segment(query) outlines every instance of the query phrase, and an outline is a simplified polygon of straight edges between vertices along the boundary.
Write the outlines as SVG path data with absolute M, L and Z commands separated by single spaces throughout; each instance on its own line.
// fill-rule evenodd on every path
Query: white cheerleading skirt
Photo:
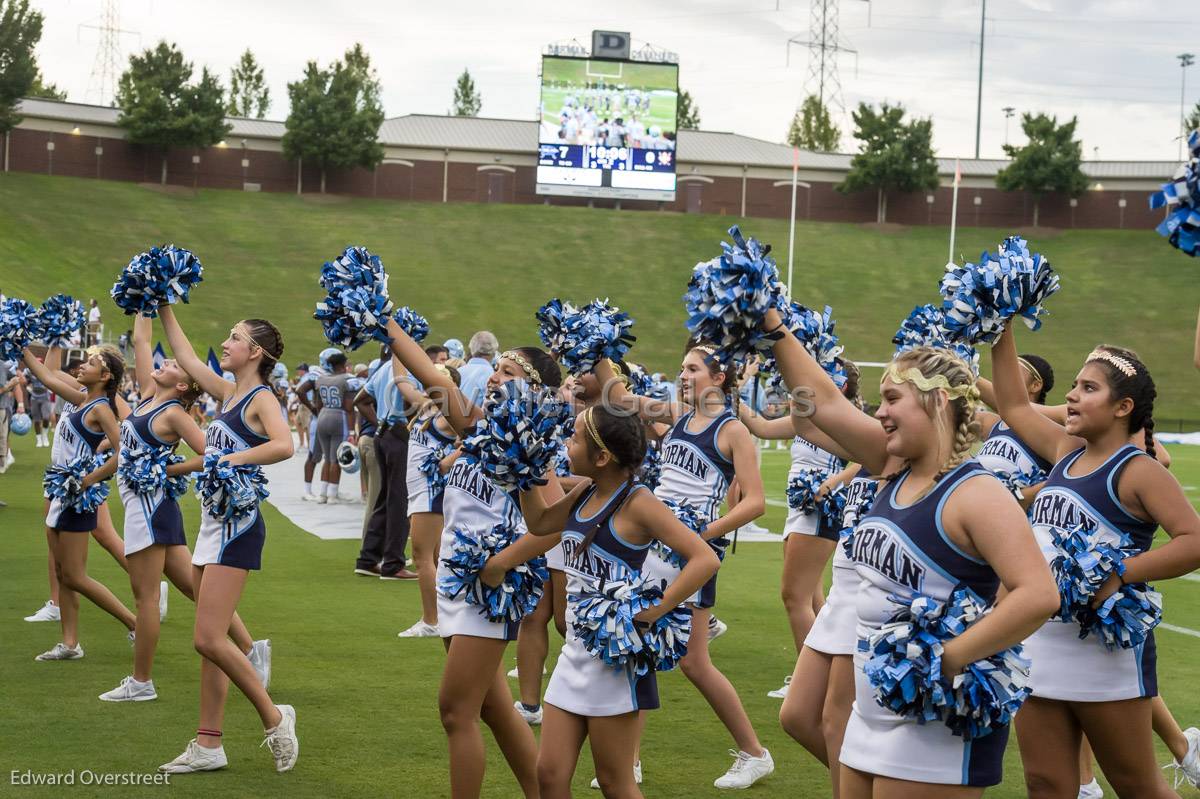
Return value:
M 1108 651 L 1093 635 L 1080 640 L 1078 624 L 1051 619 L 1025 641 L 1025 656 L 1032 661 L 1030 681 L 1033 696 L 1054 700 L 1086 702 L 1115 701 L 1157 696 L 1156 649 L 1153 633 L 1137 648 Z
M 566 639 L 548 684 L 544 699 L 546 703 L 573 714 L 592 717 L 614 716 L 640 710 L 658 709 L 659 705 L 656 675 L 653 671 L 639 678 L 634 675 L 631 668 L 614 668 L 598 658 L 591 655 L 575 636 L 571 621 L 573 616 L 572 609 L 568 606 Z
M 819 613 L 804 642 L 805 646 L 818 652 L 831 655 L 852 655 L 856 652 L 857 636 L 857 611 L 855 603 L 855 596 L 859 586 L 859 577 L 851 561 L 845 560 L 848 566 L 840 565 L 838 555 L 843 553 L 840 542 L 835 555 L 831 588 Z

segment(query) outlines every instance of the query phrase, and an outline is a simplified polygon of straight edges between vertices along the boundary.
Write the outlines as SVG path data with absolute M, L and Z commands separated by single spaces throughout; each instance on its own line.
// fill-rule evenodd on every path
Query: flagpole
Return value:
M 793 147 L 793 164 L 791 188 L 791 204 L 788 251 L 787 294 L 789 301 L 792 296 L 794 241 L 796 214 L 796 205 L 798 177 L 799 147 Z
M 956 164 L 953 188 L 952 211 L 950 230 L 948 264 L 954 263 L 954 258 L 956 227 L 958 196 L 961 173 L 959 160 L 956 158 Z

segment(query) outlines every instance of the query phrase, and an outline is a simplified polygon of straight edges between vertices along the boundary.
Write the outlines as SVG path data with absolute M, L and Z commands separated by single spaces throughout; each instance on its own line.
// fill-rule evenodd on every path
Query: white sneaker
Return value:
M 116 688 L 98 696 L 100 700 L 110 702 L 139 702 L 155 700 L 157 696 L 153 681 L 140 682 L 127 675 Z
M 247 656 L 257 675 L 265 691 L 269 688 L 271 673 L 271 662 L 272 652 L 269 638 L 252 642 L 252 649 Z
M 735 758 L 733 765 L 725 774 L 714 782 L 715 787 L 725 789 L 743 789 L 749 787 L 759 780 L 771 774 L 774 770 L 774 763 L 768 750 L 764 749 L 762 756 L 754 757 L 743 751 L 729 750 Z
M 168 607 L 168 582 L 164 580 L 160 582 L 160 591 L 159 606 L 160 624 L 167 617 Z
M 48 600 L 40 609 L 31 615 L 23 618 L 27 622 L 60 621 L 60 609 L 52 600 Z
M 512 679 L 519 679 L 519 672 L 517 667 L 515 667 L 507 672 L 507 676 Z M 544 664 L 543 666 L 542 673 L 543 677 L 547 675 L 547 670 Z
M 64 645 L 66 644 L 59 642 L 53 648 L 36 656 L 34 660 L 39 661 L 74 660 L 82 658 L 84 655 L 81 644 L 77 643 L 72 649 Z
M 193 772 L 218 770 L 226 767 L 228 763 L 223 747 L 211 748 L 202 747 L 198 744 L 196 739 L 192 739 L 183 753 L 168 763 L 159 766 L 158 772 L 177 774 Z
M 1173 788 L 1177 789 L 1186 782 L 1195 787 L 1200 787 L 1200 729 L 1191 726 L 1183 732 L 1189 744 L 1188 750 L 1181 762 L 1174 761 L 1163 767 L 1175 770 Z
M 429 624 L 420 619 L 415 624 L 405 630 L 398 633 L 398 638 L 414 638 L 437 637 L 439 636 L 438 626 Z
M 127 632 L 127 639 L 131 647 L 135 645 L 136 637 L 136 630 L 132 630 Z
M 728 625 L 724 622 L 712 615 L 708 627 L 708 637 L 710 642 L 724 634 L 728 629 Z
M 771 698 L 782 699 L 786 698 L 792 677 L 789 675 L 784 678 L 783 686 L 778 689 L 769 691 L 767 695 Z
M 305 492 L 307 493 L 302 494 L 301 499 L 302 501 L 311 502 L 318 502 L 323 501 L 325 495 L 318 496 L 314 494 Z
M 536 711 L 528 711 L 520 700 L 516 700 L 514 704 L 515 709 L 526 723 L 530 726 L 539 726 L 542 724 L 544 712 L 543 707 L 539 704 Z
M 642 784 L 643 778 L 641 761 L 639 760 L 634 763 L 634 774 L 635 784 L 639 785 Z M 597 778 L 593 778 L 589 788 L 599 790 L 600 786 Z
M 1103 789 L 1095 778 L 1091 782 L 1080 785 L 1077 799 L 1101 799 L 1104 795 Z
M 268 746 L 274 758 L 277 772 L 286 772 L 293 768 L 298 757 L 299 749 L 299 743 L 295 732 L 296 718 L 294 708 L 289 705 L 276 705 L 282 716 L 280 723 L 274 728 L 266 733 L 262 746 Z

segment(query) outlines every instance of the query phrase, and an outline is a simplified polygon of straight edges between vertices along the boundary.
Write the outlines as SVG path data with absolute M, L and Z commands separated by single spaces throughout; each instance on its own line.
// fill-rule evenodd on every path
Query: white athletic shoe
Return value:
M 784 678 L 784 681 L 782 687 L 769 691 L 767 695 L 771 698 L 782 699 L 786 698 L 792 677 L 789 675 Z
M 1077 799 L 1102 799 L 1104 792 L 1097 780 L 1094 778 L 1090 783 L 1080 784 Z
M 127 632 L 127 639 L 131 647 L 135 645 L 136 637 L 136 630 L 132 630 Z
M 1195 787 L 1200 787 L 1200 729 L 1191 726 L 1183 732 L 1189 744 L 1188 750 L 1181 762 L 1174 761 L 1163 767 L 1168 768 L 1175 770 L 1173 788 L 1177 789 L 1186 782 Z
M 318 496 L 317 494 L 307 493 L 303 493 L 301 497 L 302 501 L 311 502 L 320 502 L 324 500 L 324 495 Z
M 414 638 L 437 637 L 439 636 L 438 626 L 429 624 L 420 619 L 415 624 L 405 630 L 398 633 L 398 638 Z
M 138 702 L 149 701 L 157 699 L 157 694 L 152 680 L 145 682 L 140 682 L 127 675 L 115 689 L 99 695 L 99 699 L 109 702 Z
M 728 625 L 724 622 L 714 616 L 710 616 L 710 621 L 708 627 L 708 640 L 712 641 L 724 634 L 728 629 Z
M 48 600 L 41 608 L 32 615 L 24 617 L 25 622 L 31 622 L 60 621 L 60 609 L 52 600 Z
M 223 747 L 211 748 L 202 747 L 198 744 L 196 739 L 192 739 L 183 753 L 168 763 L 159 766 L 158 772 L 175 774 L 204 771 L 211 771 L 225 768 L 228 763 Z
M 268 746 L 274 758 L 277 772 L 286 772 L 293 768 L 298 757 L 299 749 L 299 742 L 295 732 L 296 716 L 293 706 L 287 705 L 276 705 L 282 716 L 280 723 L 274 728 L 268 731 L 261 746 Z
M 77 643 L 72 649 L 64 645 L 66 644 L 59 642 L 53 648 L 36 656 L 34 660 L 39 661 L 73 660 L 82 658 L 84 655 L 81 644 Z
M 507 672 L 507 676 L 512 679 L 519 679 L 519 672 L 517 667 L 515 667 Z M 542 673 L 543 677 L 547 675 L 547 670 L 544 664 L 543 666 Z
M 726 774 L 716 780 L 713 786 L 723 789 L 743 789 L 749 787 L 759 780 L 771 774 L 774 770 L 774 764 L 769 751 L 764 749 L 761 757 L 754 757 L 743 751 L 729 750 L 735 759 L 733 764 Z
M 635 784 L 640 785 L 643 780 L 642 765 L 640 759 L 634 763 L 634 774 Z M 597 778 L 593 778 L 589 788 L 599 790 L 600 786 Z
M 251 651 L 247 656 L 257 675 L 264 690 L 268 690 L 271 676 L 271 662 L 272 652 L 269 638 L 253 642 Z
M 528 711 L 520 700 L 516 700 L 514 704 L 515 709 L 526 723 L 530 726 L 539 726 L 542 724 L 544 712 L 543 707 L 539 704 L 536 711 Z
M 168 582 L 164 580 L 160 582 L 160 590 L 159 607 L 160 623 L 166 619 L 168 610 Z

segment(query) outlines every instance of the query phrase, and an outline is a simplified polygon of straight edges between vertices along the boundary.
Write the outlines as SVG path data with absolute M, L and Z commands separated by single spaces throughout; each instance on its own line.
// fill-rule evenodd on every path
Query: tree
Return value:
M 251 50 L 247 48 L 236 66 L 231 70 L 229 98 L 227 108 L 227 112 L 230 116 L 263 119 L 270 105 L 269 89 L 265 82 L 263 69 L 259 66 Z
M 1033 226 L 1038 227 L 1040 199 L 1047 193 L 1060 192 L 1075 198 L 1086 189 L 1087 179 L 1081 169 L 1082 153 L 1081 141 L 1074 139 L 1077 121 L 1075 117 L 1060 126 L 1056 118 L 1040 113 L 1036 115 L 1022 114 L 1022 129 L 1028 140 L 1024 146 L 1006 145 L 1002 147 L 1012 162 L 996 175 L 996 186 L 1004 191 L 1028 191 L 1034 196 Z
M 816 95 L 808 95 L 793 117 L 786 141 L 794 147 L 821 152 L 835 152 L 839 146 L 840 131 L 833 123 L 827 108 Z
M 327 170 L 331 168 L 376 167 L 383 159 L 383 148 L 376 138 L 384 117 L 380 98 L 381 86 L 362 45 L 357 44 L 345 53 L 343 61 L 336 61 L 324 70 L 313 61 L 308 62 L 302 79 L 288 84 L 288 93 L 291 106 L 282 143 L 286 158 L 316 165 L 321 172 L 321 193 L 325 192 Z
M 701 123 L 699 107 L 694 102 L 688 91 L 684 90 L 679 93 L 678 100 L 676 125 L 678 130 L 688 129 L 693 130 L 699 129 Z
M 473 117 L 478 115 L 481 107 L 482 99 L 476 88 L 468 70 L 464 70 L 458 78 L 454 89 L 452 115 Z
M 932 190 L 938 186 L 937 164 L 932 148 L 932 124 L 929 118 L 904 123 L 904 107 L 882 104 L 878 112 L 870 105 L 860 102 L 858 109 L 852 113 L 855 129 L 854 137 L 862 142 L 859 153 L 853 157 L 845 180 L 837 186 L 839 191 L 851 192 L 874 187 L 877 191 L 877 222 L 886 222 L 887 196 L 889 191 L 912 192 L 920 190 Z
M 130 142 L 155 148 L 161 152 L 161 183 L 165 185 L 167 176 L 167 154 L 171 148 L 184 147 L 206 148 L 222 140 L 231 128 L 225 121 L 224 90 L 216 76 L 203 67 L 199 82 L 191 83 L 193 68 L 174 44 L 160 41 L 158 45 L 130 58 L 130 65 L 120 78 L 117 95 L 118 124 L 126 129 Z
M 28 0 L 0 0 L 0 133 L 6 133 L 19 124 L 22 118 L 17 112 L 17 104 L 22 97 L 28 96 L 39 74 L 34 51 L 42 35 L 43 14 L 29 8 Z
M 58 89 L 57 85 L 45 81 L 44 77 L 39 70 L 30 88 L 25 95 L 26 97 L 37 98 L 42 98 L 60 101 L 65 101 L 67 97 L 67 91 Z
M 1189 136 L 1192 131 L 1200 128 L 1200 102 L 1197 103 L 1185 118 L 1185 126 Z

